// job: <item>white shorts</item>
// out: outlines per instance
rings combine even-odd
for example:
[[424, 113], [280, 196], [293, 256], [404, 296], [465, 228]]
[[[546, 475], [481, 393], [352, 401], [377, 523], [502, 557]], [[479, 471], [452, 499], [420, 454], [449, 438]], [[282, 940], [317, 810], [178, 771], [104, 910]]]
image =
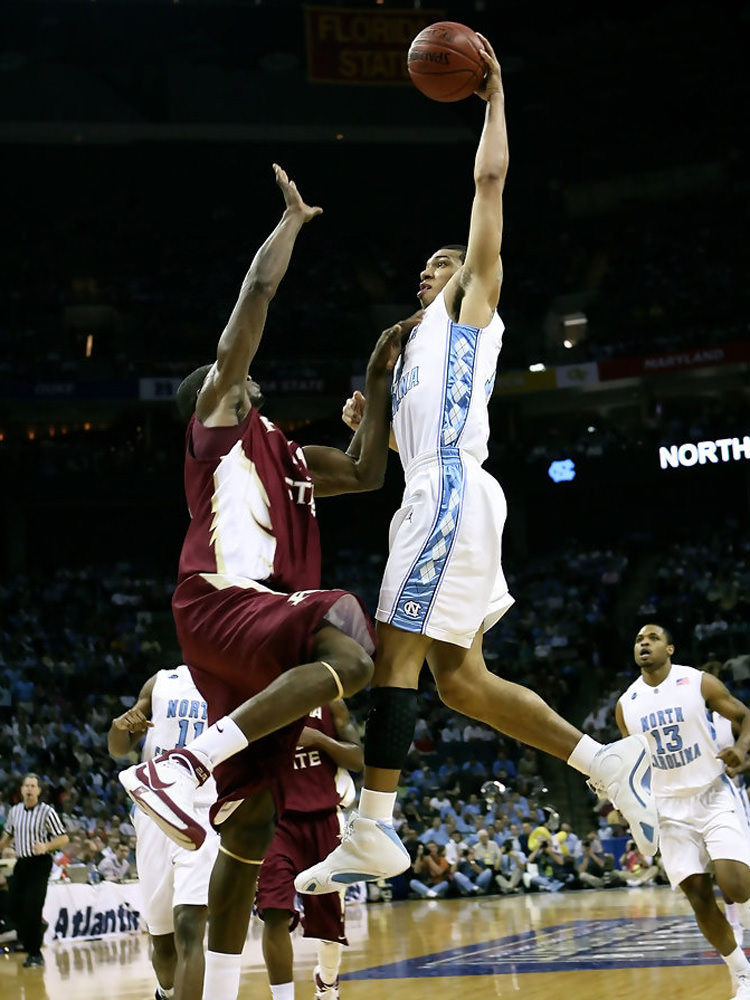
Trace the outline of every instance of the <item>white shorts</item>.
[[142, 892], [142, 917], [149, 933], [155, 936], [174, 933], [173, 907], [180, 905], [207, 906], [209, 878], [218, 852], [219, 836], [210, 828], [207, 810], [205, 815], [206, 839], [198, 851], [188, 851], [178, 846], [165, 835], [154, 822], [137, 810], [133, 820], [136, 830], [136, 864]]
[[506, 500], [500, 484], [471, 457], [454, 451], [454, 457], [439, 464], [434, 455], [416, 458], [408, 468], [402, 505], [391, 520], [388, 555], [375, 618], [399, 628], [469, 648], [478, 632], [490, 629], [513, 603], [502, 569], [502, 534], [507, 512]]
[[665, 870], [674, 889], [689, 875], [707, 873], [711, 862], [722, 859], [742, 862], [750, 867], [750, 830], [735, 786], [724, 776], [719, 776], [704, 791], [692, 796], [659, 797], [657, 801], [660, 827], [660, 849]]

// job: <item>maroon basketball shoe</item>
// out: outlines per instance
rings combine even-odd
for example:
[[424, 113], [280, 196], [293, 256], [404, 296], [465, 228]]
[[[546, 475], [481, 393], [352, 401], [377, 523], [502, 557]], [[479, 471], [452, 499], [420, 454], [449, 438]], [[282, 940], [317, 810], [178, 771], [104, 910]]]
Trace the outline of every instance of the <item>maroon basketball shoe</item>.
[[339, 979], [337, 975], [334, 984], [329, 985], [324, 983], [320, 975], [320, 967], [316, 965], [314, 972], [315, 996], [316, 1000], [339, 1000]]
[[196, 816], [193, 802], [196, 789], [202, 785], [210, 775], [209, 769], [191, 751], [184, 749], [174, 749], [120, 772], [119, 780], [137, 807], [154, 821], [166, 835], [179, 846], [190, 851], [199, 849], [205, 840], [206, 831]]

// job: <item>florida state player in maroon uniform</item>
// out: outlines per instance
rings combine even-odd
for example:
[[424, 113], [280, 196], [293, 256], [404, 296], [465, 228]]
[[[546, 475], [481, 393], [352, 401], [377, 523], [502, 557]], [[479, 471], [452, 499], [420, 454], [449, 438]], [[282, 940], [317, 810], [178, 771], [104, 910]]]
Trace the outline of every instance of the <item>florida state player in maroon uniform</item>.
[[137, 805], [183, 848], [196, 849], [206, 836], [191, 807], [196, 787], [213, 771], [219, 794], [211, 819], [220, 829], [222, 843], [209, 888], [209, 936], [203, 996], [212, 1000], [238, 996], [240, 965], [259, 867], [273, 835], [275, 814], [281, 810], [274, 794], [273, 775], [288, 765], [306, 714], [315, 707], [360, 690], [372, 676], [373, 631], [359, 599], [343, 591], [321, 591], [319, 538], [315, 510], [315, 497], [379, 488], [385, 472], [389, 433], [390, 373], [401, 346], [401, 328], [397, 325], [380, 336], [367, 367], [368, 412], [347, 453], [333, 448], [297, 446], [257, 412], [263, 396], [248, 373], [264, 329], [268, 306], [288, 266], [301, 227], [322, 211], [306, 204], [284, 170], [273, 166], [286, 205], [281, 220], [255, 255], [217, 349], [215, 362], [196, 370], [180, 385], [177, 402], [187, 419], [185, 489], [192, 520], [182, 550], [172, 609], [184, 657], [208, 706], [210, 727], [191, 743], [122, 772], [119, 779]]
[[[293, 950], [290, 932], [298, 918], [294, 880], [299, 871], [323, 859], [339, 842], [341, 830], [338, 807], [340, 800], [336, 777], [338, 767], [359, 772], [364, 764], [361, 741], [344, 702], [337, 701], [313, 710], [308, 716], [298, 742], [293, 767], [277, 777], [283, 787], [285, 807], [259, 876], [256, 907], [263, 922], [263, 951], [274, 1000], [294, 1000], [293, 967]], [[318, 940], [318, 963], [313, 972], [316, 999], [338, 1000], [338, 974], [342, 946], [346, 943], [342, 894], [330, 893], [325, 895], [305, 897], [304, 911], [301, 918], [304, 936]]]

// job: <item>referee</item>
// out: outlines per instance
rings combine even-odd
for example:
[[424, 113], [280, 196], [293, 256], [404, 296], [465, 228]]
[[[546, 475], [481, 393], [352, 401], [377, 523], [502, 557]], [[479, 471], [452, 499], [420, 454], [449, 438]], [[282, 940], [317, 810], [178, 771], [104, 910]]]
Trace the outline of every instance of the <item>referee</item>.
[[28, 772], [20, 785], [23, 802], [10, 807], [0, 843], [0, 852], [13, 840], [17, 859], [10, 885], [10, 912], [19, 936], [28, 954], [23, 964], [26, 968], [44, 966], [41, 950], [43, 936], [42, 915], [52, 863], [52, 853], [65, 845], [69, 839], [61, 820], [51, 806], [40, 802], [41, 788], [39, 776]]

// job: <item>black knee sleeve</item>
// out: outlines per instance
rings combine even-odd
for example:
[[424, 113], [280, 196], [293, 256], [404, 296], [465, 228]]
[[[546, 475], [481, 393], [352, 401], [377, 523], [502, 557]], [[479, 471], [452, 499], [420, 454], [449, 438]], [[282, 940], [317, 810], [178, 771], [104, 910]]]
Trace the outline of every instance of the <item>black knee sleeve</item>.
[[373, 689], [370, 694], [370, 708], [365, 729], [364, 754], [366, 766], [386, 769], [401, 770], [412, 742], [417, 715], [417, 691], [412, 689], [383, 687]]

